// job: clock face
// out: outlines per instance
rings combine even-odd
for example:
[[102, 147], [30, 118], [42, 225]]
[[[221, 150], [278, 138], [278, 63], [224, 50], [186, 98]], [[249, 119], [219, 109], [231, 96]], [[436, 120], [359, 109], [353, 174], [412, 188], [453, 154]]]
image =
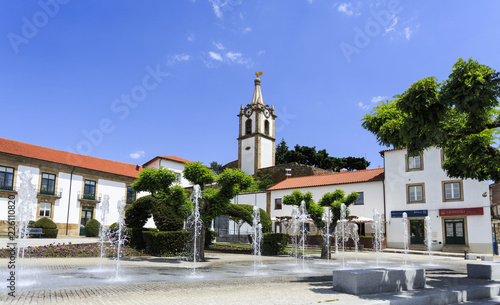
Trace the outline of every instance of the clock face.
[[245, 115], [248, 117], [252, 115], [253, 110], [250, 108], [249, 108], [245, 110]]
[[265, 109], [264, 111], [264, 115], [267, 117], [271, 116], [270, 115], [270, 113], [268, 109]]

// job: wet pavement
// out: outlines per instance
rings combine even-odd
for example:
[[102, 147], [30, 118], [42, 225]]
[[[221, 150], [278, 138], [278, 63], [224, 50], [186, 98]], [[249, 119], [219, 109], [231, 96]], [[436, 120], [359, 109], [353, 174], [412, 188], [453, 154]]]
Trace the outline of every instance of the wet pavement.
[[[5, 280], [0, 287], [0, 302], [8, 304], [212, 304], [316, 304], [321, 303], [344, 304], [452, 304], [453, 297], [446, 294], [461, 294], [475, 287], [500, 287], [500, 282], [468, 279], [466, 272], [466, 260], [460, 255], [441, 253], [432, 256], [415, 254], [405, 256], [400, 253], [383, 253], [378, 263], [374, 252], [365, 251], [358, 253], [350, 252], [334, 254], [331, 261], [320, 260], [319, 254], [308, 255], [303, 259], [288, 256], [262, 257], [262, 265], [254, 265], [254, 256], [241, 254], [227, 254], [207, 251], [206, 255], [207, 261], [194, 263], [180, 258], [137, 257], [120, 259], [120, 268], [116, 269], [116, 260], [95, 258], [34, 258], [25, 260], [22, 271], [18, 270], [16, 276], [15, 298], [8, 295], [8, 260], [0, 259], [0, 273]], [[427, 276], [426, 289], [392, 294], [357, 296], [337, 292], [332, 289], [332, 271], [336, 269], [363, 269], [379, 267], [401, 267], [399, 266], [425, 268]], [[441, 302], [427, 301], [440, 298]]]

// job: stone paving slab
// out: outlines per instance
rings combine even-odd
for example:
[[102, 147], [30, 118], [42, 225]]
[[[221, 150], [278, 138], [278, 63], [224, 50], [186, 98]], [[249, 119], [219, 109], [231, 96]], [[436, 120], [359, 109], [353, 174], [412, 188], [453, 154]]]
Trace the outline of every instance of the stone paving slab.
[[[250, 271], [254, 260], [251, 255], [227, 254], [207, 252], [208, 261], [198, 264], [199, 272], [212, 275], [225, 274], [225, 278], [196, 279], [177, 281], [167, 281], [157, 280], [169, 273], [187, 274], [193, 263], [177, 258], [162, 258], [144, 257], [122, 259], [120, 264], [126, 271], [137, 272], [137, 276], [128, 282], [100, 285], [87, 281], [81, 270], [99, 264], [99, 258], [42, 258], [26, 260], [25, 266], [38, 268], [41, 287], [21, 289], [15, 299], [6, 296], [6, 290], [1, 290], [0, 303], [11, 304], [196, 304], [317, 304], [325, 303], [338, 304], [389, 304], [406, 303], [413, 299], [428, 300], [418, 304], [432, 304], [428, 302], [434, 294], [434, 301], [444, 294], [452, 294], [460, 287], [483, 287], [488, 284], [498, 284], [497, 282], [473, 279], [467, 279], [465, 260], [454, 257], [435, 257], [431, 263], [426, 255], [408, 255], [408, 264], [429, 265], [426, 289], [417, 292], [393, 294], [383, 294], [360, 297], [332, 291], [332, 269], [342, 266], [341, 255], [333, 255], [332, 265], [314, 265], [325, 262], [312, 254], [306, 261], [304, 265], [314, 267], [314, 273], [283, 273], [275, 271], [297, 263], [296, 259], [287, 256], [273, 257], [263, 257], [263, 263], [272, 272], [265, 276], [251, 276], [241, 273]], [[43, 285], [49, 274], [63, 274], [81, 275], [82, 284], [75, 287], [47, 287]], [[371, 252], [354, 254], [348, 251], [345, 255], [348, 264], [370, 262], [363, 267], [373, 267], [375, 255]], [[402, 254], [384, 253], [380, 264], [397, 265], [403, 261]], [[6, 274], [6, 260], [0, 260], [0, 275]], [[106, 258], [104, 265], [113, 268], [115, 261]], [[216, 273], [221, 268], [224, 272]]]

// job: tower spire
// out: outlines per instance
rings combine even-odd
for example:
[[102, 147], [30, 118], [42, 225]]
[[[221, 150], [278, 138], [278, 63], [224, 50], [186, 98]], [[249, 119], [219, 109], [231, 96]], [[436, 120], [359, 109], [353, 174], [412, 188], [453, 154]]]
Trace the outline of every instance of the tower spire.
[[262, 94], [260, 86], [260, 80], [259, 76], [263, 74], [262, 72], [255, 72], [256, 78], [254, 81], [255, 85], [255, 87], [251, 104], [254, 105], [264, 105], [263, 101]]

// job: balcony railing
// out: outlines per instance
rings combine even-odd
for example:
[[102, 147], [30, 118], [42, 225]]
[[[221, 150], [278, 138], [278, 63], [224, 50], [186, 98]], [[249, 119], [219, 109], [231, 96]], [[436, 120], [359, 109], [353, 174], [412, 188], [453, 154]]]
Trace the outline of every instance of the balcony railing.
[[95, 194], [85, 194], [85, 192], [82, 196], [81, 192], [78, 192], [78, 200], [88, 200], [97, 201], [101, 201], [102, 197], [102, 196], [100, 193], [97, 197]]
[[63, 190], [61, 187], [57, 193], [55, 190], [40, 189], [39, 195], [53, 196], [58, 197], [62, 197], [62, 194]]

